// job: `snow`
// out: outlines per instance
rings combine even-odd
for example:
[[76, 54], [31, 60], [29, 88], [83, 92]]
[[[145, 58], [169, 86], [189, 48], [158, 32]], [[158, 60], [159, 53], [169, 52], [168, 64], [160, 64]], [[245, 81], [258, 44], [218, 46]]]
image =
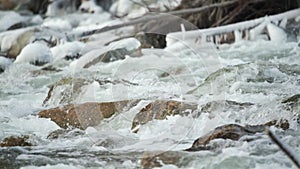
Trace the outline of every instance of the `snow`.
[[21, 52], [17, 57], [15, 63], [32, 63], [36, 62], [45, 63], [51, 62], [53, 58], [52, 55], [52, 54], [48, 46], [47, 46], [42, 42], [36, 42], [27, 45], [23, 48]]

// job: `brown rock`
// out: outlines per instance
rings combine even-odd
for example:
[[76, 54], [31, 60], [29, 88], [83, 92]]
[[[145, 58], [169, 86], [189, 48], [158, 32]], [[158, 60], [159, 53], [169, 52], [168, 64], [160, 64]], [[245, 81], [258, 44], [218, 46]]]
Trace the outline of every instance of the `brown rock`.
[[191, 148], [187, 149], [187, 151], [193, 151], [206, 150], [213, 149], [213, 147], [207, 146], [212, 140], [220, 138], [223, 139], [238, 140], [242, 137], [248, 135], [253, 135], [257, 133], [261, 133], [265, 131], [266, 127], [273, 126], [284, 129], [288, 129], [289, 128], [289, 124], [287, 120], [283, 119], [279, 121], [275, 120], [268, 122], [262, 125], [251, 125], [241, 126], [237, 124], [231, 124], [225, 125], [218, 127], [212, 132], [195, 140]]
[[91, 102], [86, 103], [77, 105], [71, 104], [65, 106], [54, 108], [48, 110], [44, 110], [38, 113], [38, 116], [42, 118], [49, 118], [62, 128], [68, 128], [73, 127], [77, 128], [84, 129], [90, 126], [94, 126], [98, 125], [101, 121], [102, 119], [110, 117], [116, 113], [120, 113], [123, 109], [132, 104], [132, 102], [136, 103], [138, 101], [136, 100], [131, 102], [129, 101], [107, 102], [103, 103]]
[[11, 137], [7, 137], [0, 142], [0, 147], [6, 147], [21, 146], [32, 146], [32, 142], [31, 144], [28, 139], [29, 139], [29, 136], [9, 136]]
[[[139, 129], [138, 126], [141, 125], [145, 124], [150, 121], [154, 119], [159, 120], [163, 120], [167, 118], [167, 116], [180, 115], [190, 114], [197, 109], [197, 104], [191, 104], [182, 102], [174, 101], [168, 101], [158, 100], [149, 104], [140, 111], [134, 118], [132, 125], [132, 131], [136, 133]], [[186, 111], [189, 110], [191, 111]]]
[[157, 167], [162, 167], [163, 164], [169, 164], [178, 165], [182, 157], [182, 155], [178, 154], [180, 153], [169, 151], [165, 152], [148, 152], [144, 153], [142, 158], [141, 159], [141, 165], [143, 169], [149, 169]]

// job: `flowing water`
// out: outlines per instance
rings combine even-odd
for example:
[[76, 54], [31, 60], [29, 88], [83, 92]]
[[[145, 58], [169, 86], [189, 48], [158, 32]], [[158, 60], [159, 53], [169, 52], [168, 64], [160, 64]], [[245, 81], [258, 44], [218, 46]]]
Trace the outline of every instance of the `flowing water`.
[[[13, 64], [4, 73], [0, 74], [0, 140], [10, 135], [29, 135], [31, 140], [37, 146], [27, 147], [0, 148], [0, 168], [21, 168], [25, 169], [46, 168], [141, 168], [141, 158], [149, 156], [148, 152], [171, 152], [180, 158], [173, 163], [164, 165], [163, 168], [229, 168], [296, 168], [283, 152], [264, 134], [256, 134], [253, 141], [244, 141], [216, 140], [226, 146], [214, 151], [186, 152], [182, 150], [190, 147], [195, 139], [211, 131], [218, 126], [232, 123], [243, 124], [262, 124], [275, 119], [288, 119], [291, 128], [286, 131], [274, 128], [276, 134], [296, 152], [300, 153], [300, 125], [299, 102], [295, 101], [292, 105], [282, 104], [283, 100], [300, 93], [300, 49], [298, 44], [294, 42], [277, 43], [261, 40], [254, 41], [240, 41], [230, 45], [223, 45], [217, 49], [213, 45], [192, 47], [188, 47], [182, 43], [176, 43], [164, 49], [148, 49], [143, 50], [144, 55], [140, 57], [129, 57], [109, 63], [99, 63], [87, 69], [81, 69], [68, 66], [73, 61], [60, 61], [52, 64], [63, 69], [59, 72], [41, 72], [40, 67], [25, 63]], [[52, 140], [46, 138], [49, 133], [59, 128], [56, 124], [48, 119], [37, 118], [37, 113], [42, 110], [57, 106], [59, 97], [55, 98], [48, 107], [43, 107], [43, 101], [46, 97], [51, 84], [64, 77], [92, 79], [116, 80], [130, 82], [130, 84], [118, 83], [109, 83], [101, 85], [95, 82], [85, 86], [84, 90], [77, 96], [72, 98], [72, 102], [81, 103], [92, 101], [99, 102], [138, 99], [143, 100], [127, 111], [103, 121], [99, 126], [90, 127], [83, 131], [75, 130], [65, 137]], [[164, 99], [180, 100], [198, 103], [199, 107], [211, 101], [221, 102], [211, 112], [202, 112], [196, 117], [171, 116], [164, 120], [154, 120], [142, 126], [137, 134], [131, 132], [131, 125], [135, 114], [151, 100]], [[224, 106], [226, 100], [234, 101], [240, 103], [252, 103], [252, 106], [242, 109]]]

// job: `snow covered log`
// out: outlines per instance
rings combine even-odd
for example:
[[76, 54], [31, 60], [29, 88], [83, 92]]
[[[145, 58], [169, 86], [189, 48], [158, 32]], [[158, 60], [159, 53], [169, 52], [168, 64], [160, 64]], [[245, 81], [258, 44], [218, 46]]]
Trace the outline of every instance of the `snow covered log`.
[[[267, 40], [278, 41], [287, 40], [287, 36], [286, 31], [287, 27], [293, 24], [300, 22], [300, 9], [296, 9], [290, 11], [275, 15], [269, 16], [247, 21], [237, 23], [219, 27], [188, 31], [181, 32], [177, 32], [169, 33], [166, 38], [167, 42], [167, 46], [168, 46], [179, 40], [196, 40], [202, 42], [212, 42], [216, 44], [229, 43], [235, 42], [241, 39], [248, 40], [253, 40], [259, 38], [266, 38]], [[298, 34], [299, 36], [299, 32], [295, 32]], [[265, 34], [267, 36], [261, 36]]]

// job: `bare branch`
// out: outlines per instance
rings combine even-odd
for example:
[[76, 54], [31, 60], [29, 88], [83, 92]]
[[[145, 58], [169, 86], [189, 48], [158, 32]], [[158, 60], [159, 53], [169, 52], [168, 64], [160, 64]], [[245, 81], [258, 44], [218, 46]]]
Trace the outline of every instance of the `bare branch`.
[[266, 131], [268, 135], [275, 144], [278, 145], [279, 148], [291, 159], [298, 168], [300, 168], [300, 160], [290, 147], [279, 139], [268, 127], [266, 130]]

